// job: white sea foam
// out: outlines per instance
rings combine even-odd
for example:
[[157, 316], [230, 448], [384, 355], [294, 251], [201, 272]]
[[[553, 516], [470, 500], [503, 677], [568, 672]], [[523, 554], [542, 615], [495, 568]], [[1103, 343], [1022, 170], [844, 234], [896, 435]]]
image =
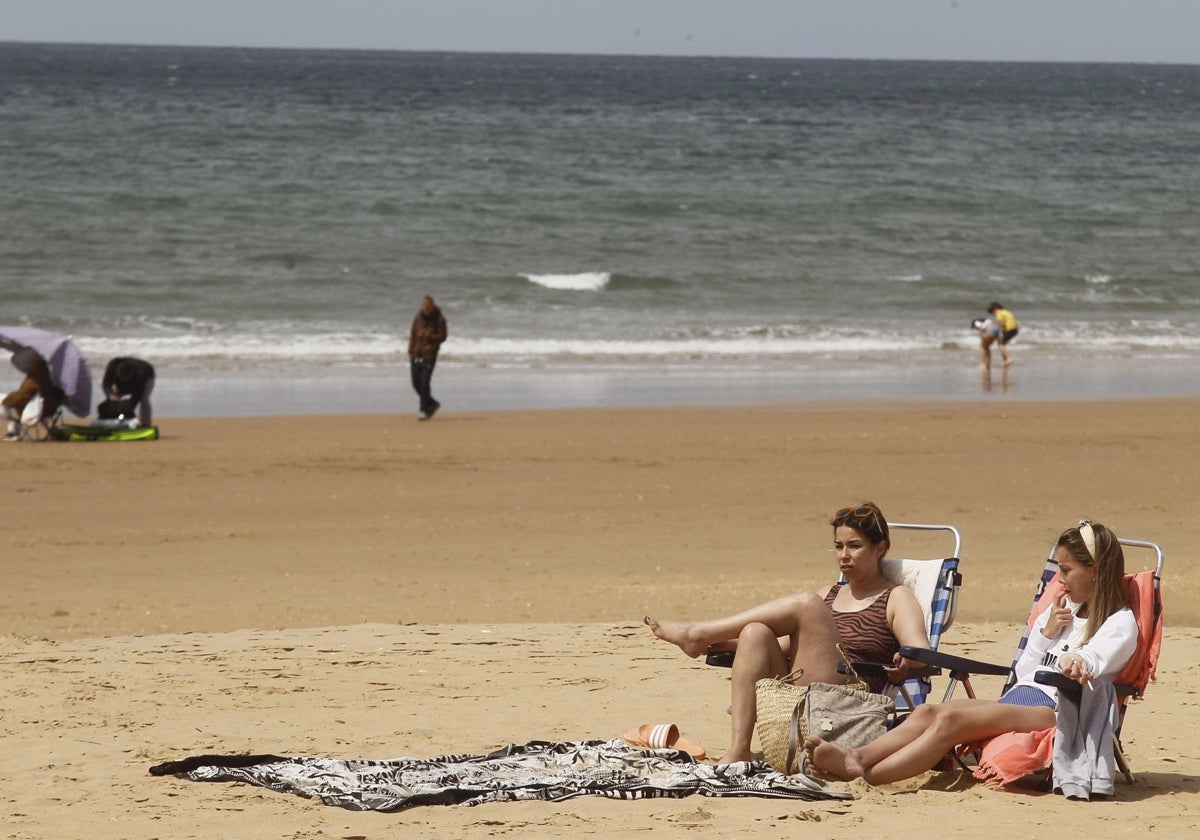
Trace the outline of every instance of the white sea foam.
[[593, 359], [597, 360], [775, 358], [818, 357], [833, 353], [852, 354], [888, 353], [918, 348], [920, 340], [892, 337], [866, 337], [834, 339], [830, 337], [796, 338], [745, 338], [728, 339], [628, 340], [596, 339], [520, 339], [498, 338], [462, 339], [453, 345], [447, 344], [446, 353], [462, 359]]
[[[472, 363], [587, 361], [598, 362], [656, 360], [794, 359], [902, 353], [934, 348], [946, 338], [887, 335], [852, 335], [829, 332], [820, 335], [777, 337], [767, 334], [650, 339], [465, 337], [453, 335], [443, 346], [442, 359]], [[93, 364], [117, 355], [140, 355], [158, 362], [188, 367], [235, 368], [271, 367], [278, 364], [297, 363], [315, 366], [399, 363], [407, 360], [404, 337], [398, 334], [315, 333], [310, 331], [291, 334], [192, 334], [171, 336], [145, 335], [137, 338], [81, 337], [76, 338]]]
[[375, 333], [297, 331], [283, 334], [276, 332], [220, 334], [190, 333], [167, 336], [160, 334], [120, 337], [75, 337], [93, 364], [118, 355], [137, 355], [161, 363], [225, 369], [299, 363], [315, 366], [326, 366], [344, 363], [367, 364], [406, 359], [406, 346], [401, 336]]
[[612, 275], [607, 272], [586, 272], [575, 274], [547, 274], [543, 275], [525, 274], [521, 275], [532, 283], [554, 290], [579, 291], [599, 291], [606, 287], [610, 281]]
[[[511, 363], [523, 365], [569, 361], [599, 363], [684, 361], [722, 363], [739, 360], [773, 360], [799, 364], [822, 359], [875, 359], [888, 364], [905, 364], [950, 353], [974, 354], [979, 339], [968, 329], [939, 330], [868, 331], [858, 327], [829, 327], [814, 331], [778, 326], [731, 329], [699, 328], [669, 336], [641, 338], [578, 335], [519, 337], [453, 333], [443, 347], [443, 360], [488, 365]], [[76, 341], [95, 366], [116, 355], [138, 355], [169, 366], [223, 370], [305, 366], [314, 367], [405, 364], [407, 336], [400, 331], [354, 331], [273, 324], [235, 332], [146, 330], [134, 335], [76, 335]], [[1024, 325], [1016, 347], [1023, 353], [1060, 356], [1122, 356], [1186, 354], [1200, 355], [1200, 334], [1168, 323], [1148, 320], [1117, 329], [1081, 324], [1057, 324], [1054, 329], [1039, 329], [1037, 325]]]

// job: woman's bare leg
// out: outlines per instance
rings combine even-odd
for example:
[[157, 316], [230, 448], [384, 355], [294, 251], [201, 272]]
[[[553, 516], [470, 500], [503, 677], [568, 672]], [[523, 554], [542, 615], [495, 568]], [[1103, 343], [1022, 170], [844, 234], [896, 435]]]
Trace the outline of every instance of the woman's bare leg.
[[733, 662], [731, 678], [731, 743], [727, 753], [717, 760], [718, 765], [751, 760], [751, 744], [757, 717], [756, 706], [756, 684], [759, 679], [786, 674], [790, 669], [790, 662], [774, 630], [762, 623], [752, 623], [744, 627], [738, 637], [737, 652]]
[[929, 704], [919, 707], [904, 723], [862, 748], [847, 750], [817, 738], [809, 738], [804, 745], [809, 759], [818, 770], [845, 780], [860, 777], [872, 784], [886, 784], [915, 776], [932, 768], [958, 744], [981, 741], [1009, 731], [1034, 732], [1055, 726], [1054, 711], [1047, 707], [1022, 707], [986, 700], [962, 700], [941, 704]]
[[[711, 620], [691, 622], [660, 622], [648, 616], [643, 620], [656, 637], [676, 645], [689, 657], [696, 658], [707, 652], [711, 647], [738, 639], [743, 629], [751, 624], [761, 624], [770, 628], [778, 639], [796, 636], [799, 631], [824, 627], [833, 628], [832, 618], [822, 600], [813, 593], [802, 593], [773, 600], [733, 615]], [[836, 640], [836, 627], [832, 636]]]
[[751, 741], [757, 717], [755, 687], [757, 680], [771, 676], [781, 676], [793, 670], [802, 670], [801, 682], [820, 681], [839, 683], [847, 679], [836, 670], [841, 659], [835, 647], [839, 639], [831, 613], [821, 598], [813, 593], [804, 593], [775, 600], [729, 617], [699, 622], [659, 622], [649, 617], [644, 620], [656, 637], [675, 644], [691, 657], [698, 657], [711, 647], [737, 640], [731, 680], [731, 747], [718, 763], [747, 760], [751, 757]]
[[984, 369], [990, 370], [991, 366], [991, 342], [985, 339], [981, 341], [981, 364]]
[[[806, 739], [804, 745], [809, 764], [823, 774], [846, 781], [862, 777], [872, 762], [901, 751], [919, 737], [931, 726], [942, 705], [924, 704], [917, 707], [901, 725], [889, 730], [863, 748], [853, 749], [844, 748], [815, 736]], [[872, 751], [865, 757], [861, 755], [868, 746]]]

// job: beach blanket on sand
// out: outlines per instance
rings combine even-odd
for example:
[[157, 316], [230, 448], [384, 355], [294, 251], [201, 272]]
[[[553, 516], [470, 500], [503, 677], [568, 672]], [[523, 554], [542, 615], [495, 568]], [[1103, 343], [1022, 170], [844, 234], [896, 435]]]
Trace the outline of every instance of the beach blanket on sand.
[[638, 749], [619, 740], [555, 743], [538, 741], [506, 747], [486, 755], [449, 755], [434, 759], [346, 760], [273, 756], [197, 756], [150, 767], [152, 775], [172, 775], [195, 781], [236, 781], [319, 799], [325, 804], [356, 810], [398, 811], [420, 805], [476, 805], [487, 802], [530, 800], [559, 801], [581, 796], [600, 796], [617, 799], [680, 798], [695, 794], [718, 797], [748, 796], [806, 800], [849, 799], [852, 795], [831, 789], [822, 782], [803, 775], [783, 776], [761, 761], [715, 766], [696, 763], [687, 753], [671, 749]]

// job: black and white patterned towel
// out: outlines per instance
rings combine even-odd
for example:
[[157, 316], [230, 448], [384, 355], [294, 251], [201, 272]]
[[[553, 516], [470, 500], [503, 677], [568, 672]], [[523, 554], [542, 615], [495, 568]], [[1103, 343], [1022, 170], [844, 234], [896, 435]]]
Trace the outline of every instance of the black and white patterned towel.
[[699, 764], [684, 752], [670, 749], [639, 749], [619, 740], [559, 743], [532, 741], [523, 745], [511, 745], [486, 755], [448, 755], [433, 759], [345, 760], [264, 755], [242, 756], [197, 756], [150, 767], [152, 775], [173, 775], [195, 781], [236, 781], [319, 799], [326, 804], [354, 810], [397, 811], [420, 805], [475, 805], [487, 802], [527, 800], [559, 801], [587, 795], [624, 799], [680, 798], [695, 794], [718, 797], [748, 796], [806, 800], [849, 799], [850, 794], [831, 789], [821, 781], [802, 775], [784, 776], [758, 760], [718, 766]]

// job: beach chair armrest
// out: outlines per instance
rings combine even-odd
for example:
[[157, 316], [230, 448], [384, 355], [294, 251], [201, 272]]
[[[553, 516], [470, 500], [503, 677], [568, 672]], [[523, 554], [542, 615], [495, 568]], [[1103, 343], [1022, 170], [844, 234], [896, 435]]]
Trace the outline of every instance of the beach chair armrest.
[[[891, 667], [891, 663], [877, 663], [856, 661], [851, 664], [861, 676], [885, 676], [885, 668]], [[707, 665], [717, 667], [732, 667], [735, 654], [732, 650], [728, 652], [717, 652], [706, 654], [705, 661]], [[940, 675], [940, 670], [936, 665], [923, 664], [918, 666], [910, 666], [906, 679], [923, 678]], [[839, 673], [846, 673], [845, 663], [840, 663], [838, 667]]]
[[1039, 684], [1053, 687], [1062, 695], [1077, 698], [1081, 695], [1082, 685], [1057, 671], [1041, 670], [1034, 673], [1034, 681]]
[[[1049, 670], [1041, 670], [1034, 673], [1034, 681], [1039, 684], [1055, 687], [1060, 694], [1073, 698], [1078, 698], [1082, 692], [1082, 685], [1076, 681], [1057, 671]], [[1139, 693], [1133, 686], [1123, 685], [1114, 685], [1118, 697], [1126, 697], [1135, 696]]]
[[994, 676], [1007, 676], [1010, 672], [1010, 666], [1004, 666], [947, 654], [922, 648], [907, 646], [901, 646], [900, 651], [901, 655], [907, 659], [914, 660], [930, 666], [954, 673]]
[[[855, 661], [851, 663], [856, 672], [861, 676], [870, 676], [887, 678], [886, 669], [892, 667], [893, 663], [887, 663]], [[923, 679], [940, 675], [941, 671], [938, 667], [923, 663], [918, 665], [910, 665], [905, 679]], [[848, 673], [845, 663], [839, 663], [838, 669], [839, 673]]]

